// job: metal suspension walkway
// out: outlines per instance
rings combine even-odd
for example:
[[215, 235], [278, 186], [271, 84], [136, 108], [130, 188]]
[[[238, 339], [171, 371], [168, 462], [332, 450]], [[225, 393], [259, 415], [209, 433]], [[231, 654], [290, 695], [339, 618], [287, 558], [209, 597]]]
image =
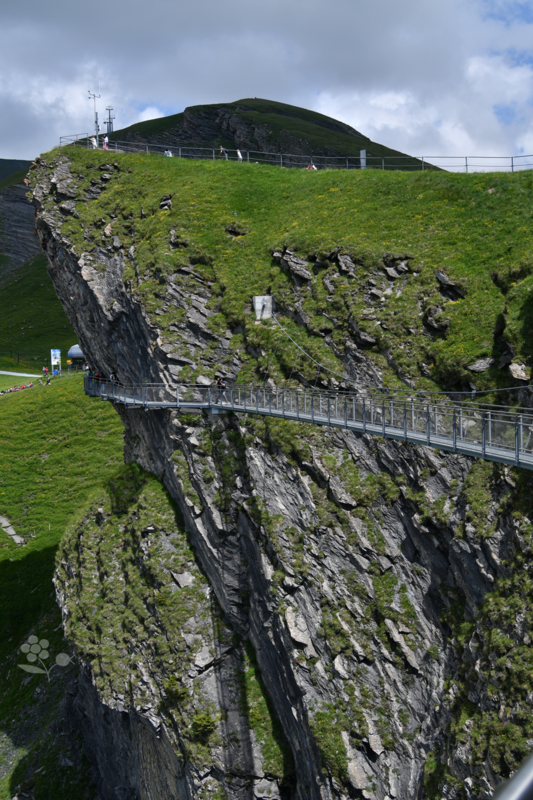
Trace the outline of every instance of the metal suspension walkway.
[[85, 394], [121, 404], [129, 408], [156, 409], [166, 408], [207, 409], [213, 413], [240, 412], [340, 428], [398, 440], [533, 470], [533, 411], [522, 409], [514, 411], [507, 407], [465, 403], [398, 398], [383, 392], [373, 396], [364, 396], [359, 393], [331, 393], [281, 387], [272, 388], [237, 385], [223, 389], [213, 386], [146, 384], [135, 386], [125, 386], [116, 382], [85, 377]]

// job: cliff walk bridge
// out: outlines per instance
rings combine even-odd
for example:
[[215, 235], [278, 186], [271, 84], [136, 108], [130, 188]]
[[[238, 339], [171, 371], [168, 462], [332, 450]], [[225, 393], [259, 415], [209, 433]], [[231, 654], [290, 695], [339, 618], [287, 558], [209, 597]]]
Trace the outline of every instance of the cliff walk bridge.
[[149, 384], [126, 386], [114, 381], [85, 377], [85, 393], [133, 409], [160, 409], [207, 410], [213, 414], [234, 412], [258, 415], [339, 428], [379, 437], [383, 437], [533, 470], [533, 410], [465, 402], [454, 403], [446, 397], [436, 401], [413, 392], [411, 398], [382, 390], [371, 394], [362, 391], [328, 392], [299, 388], [235, 385], [224, 388], [218, 386]]

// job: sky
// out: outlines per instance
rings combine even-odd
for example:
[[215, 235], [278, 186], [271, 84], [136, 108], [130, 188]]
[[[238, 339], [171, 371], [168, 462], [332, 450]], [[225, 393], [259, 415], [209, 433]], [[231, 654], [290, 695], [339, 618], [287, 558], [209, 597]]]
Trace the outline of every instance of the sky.
[[0, 158], [32, 158], [58, 144], [60, 136], [90, 131], [93, 126], [93, 104], [87, 90], [99, 93], [98, 108], [102, 119], [109, 104], [114, 107], [116, 129], [147, 119], [179, 112], [189, 105], [228, 102], [248, 97], [261, 97], [313, 109], [346, 122], [375, 141], [417, 156], [512, 155], [533, 153], [533, 0], [365, 0], [197, 0], [185, 3], [180, 0], [94, 0], [86, 4], [67, 0], [4, 2], [0, 11]]

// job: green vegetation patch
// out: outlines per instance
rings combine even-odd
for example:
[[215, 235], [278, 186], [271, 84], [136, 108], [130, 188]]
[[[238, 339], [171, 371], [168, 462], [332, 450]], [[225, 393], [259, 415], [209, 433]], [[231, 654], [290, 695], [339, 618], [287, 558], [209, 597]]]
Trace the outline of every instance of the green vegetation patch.
[[200, 766], [213, 763], [210, 747], [220, 747], [219, 712], [202, 692], [200, 679], [191, 680], [187, 675], [194, 667], [196, 658], [207, 649], [214, 660], [216, 647], [232, 645], [233, 637], [210, 595], [207, 581], [199, 571], [187, 539], [181, 514], [158, 479], [131, 463], [117, 471], [94, 499], [89, 509], [63, 539], [58, 555], [58, 576], [69, 599], [66, 632], [80, 660], [89, 665], [97, 688], [103, 701], [116, 708], [119, 697], [121, 706], [141, 712], [155, 706], [164, 717], [177, 750]]
[[316, 742], [328, 771], [338, 780], [344, 784], [348, 782], [347, 778], [348, 760], [345, 746], [341, 735], [341, 731], [346, 721], [344, 712], [332, 704], [326, 704], [316, 711], [311, 721], [311, 726]]
[[38, 254], [12, 273], [1, 291], [0, 312], [0, 369], [28, 367], [28, 372], [38, 371], [45, 365], [49, 365], [50, 349], [61, 349], [64, 369], [66, 369], [67, 353], [69, 348], [78, 341], [77, 336], [73, 330], [58, 299], [46, 269], [46, 262], [44, 254]]
[[[533, 628], [533, 581], [530, 576], [533, 554], [532, 526], [527, 516], [530, 511], [533, 480], [529, 474], [514, 469], [510, 484], [506, 484], [508, 502], [513, 509], [515, 536], [518, 543], [514, 556], [504, 563], [509, 577], [499, 579], [491, 592], [487, 594], [475, 621], [465, 621], [461, 597], [455, 597], [444, 619], [451, 629], [460, 656], [459, 673], [447, 681], [448, 693], [444, 701], [453, 715], [448, 731], [447, 755], [435, 749], [426, 765], [426, 782], [434, 798], [445, 797], [444, 786], [460, 784], [450, 773], [446, 765], [450, 752], [460, 745], [469, 746], [469, 762], [474, 771], [489, 759], [495, 774], [506, 777], [515, 770], [530, 752], [533, 726], [529, 704], [529, 696], [533, 671], [533, 652], [531, 646], [531, 632]], [[484, 526], [479, 528], [483, 537]]]
[[241, 710], [249, 722], [250, 727], [254, 732], [257, 740], [260, 745], [263, 758], [263, 769], [266, 774], [278, 777], [285, 784], [291, 783], [294, 778], [294, 766], [292, 753], [269, 698], [260, 673], [252, 646], [248, 643], [244, 650], [244, 661], [241, 679]]
[[0, 741], [0, 799], [7, 800], [36, 768], [43, 766], [35, 780], [35, 797], [40, 800], [59, 794], [65, 798], [82, 797], [89, 786], [85, 773], [63, 765], [54, 745], [51, 725], [58, 714], [68, 680], [75, 666], [64, 672], [59, 667], [52, 670], [50, 684], [44, 675], [29, 675], [16, 666], [25, 659], [19, 648], [31, 633], [48, 640], [51, 662], [60, 651], [71, 652], [60, 628], [61, 621], [52, 581], [56, 548], [71, 520], [76, 517], [100, 485], [116, 471], [122, 459], [122, 426], [117, 415], [109, 404], [97, 404], [84, 396], [80, 377], [54, 379], [49, 387], [39, 387], [0, 398], [0, 515], [6, 517], [28, 544], [18, 548], [4, 531], [0, 535], [0, 612], [3, 634], [0, 644], [0, 677], [3, 689], [0, 698], [0, 715], [4, 737]]
[[[67, 148], [73, 174], [79, 182], [78, 219], [68, 218], [62, 226], [77, 253], [93, 253], [107, 241], [106, 226], [118, 237], [126, 253], [134, 245], [135, 263], [128, 261], [123, 279], [152, 315], [158, 310], [157, 324], [165, 340], [174, 341], [170, 327], [180, 315], [167, 300], [167, 281], [189, 281], [179, 269], [192, 263], [202, 280], [209, 282], [219, 327], [240, 328], [231, 347], [248, 350], [240, 379], [316, 379], [316, 368], [271, 324], [254, 325], [250, 307], [251, 295], [271, 293], [287, 316], [282, 318], [286, 330], [317, 360], [338, 372], [346, 340], [354, 339], [353, 323], [376, 343], [366, 349], [390, 387], [407, 377], [426, 389], [473, 382], [467, 367], [484, 356], [495, 359], [487, 371], [474, 376], [479, 389], [507, 385], [513, 381], [498, 361], [511, 344], [518, 359], [533, 364], [528, 312], [531, 252], [528, 236], [533, 180], [529, 173], [460, 175], [441, 172], [308, 171], [293, 169], [282, 170], [260, 165], [166, 159], [153, 155], [116, 155], [112, 175], [98, 199], [87, 202], [85, 192], [102, 173], [99, 167], [110, 162], [107, 154]], [[271, 254], [287, 247], [308, 261], [314, 279], [298, 287]], [[339, 272], [332, 256], [338, 249], [351, 257], [356, 266], [353, 276]], [[457, 293], [444, 292], [434, 271], [443, 271], [457, 287]], [[406, 257], [407, 270], [393, 281], [385, 269]], [[296, 301], [308, 320], [304, 326], [293, 319]], [[231, 236], [226, 232], [229, 225], [240, 225], [247, 235]], [[163, 195], [172, 195], [172, 209], [159, 207]], [[492, 276], [509, 274], [517, 280], [497, 279]], [[40, 167], [31, 173], [33, 183], [38, 177]], [[372, 282], [380, 295], [371, 296]]]

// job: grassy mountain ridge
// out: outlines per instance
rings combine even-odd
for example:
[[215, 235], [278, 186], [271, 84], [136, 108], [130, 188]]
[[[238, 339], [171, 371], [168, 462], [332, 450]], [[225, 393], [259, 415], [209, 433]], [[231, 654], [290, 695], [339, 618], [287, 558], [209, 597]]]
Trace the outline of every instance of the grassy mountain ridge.
[[[244, 309], [252, 294], [271, 293], [293, 319], [286, 321], [291, 333], [326, 364], [340, 366], [325, 338], [329, 333], [338, 348], [353, 336], [352, 319], [376, 341], [367, 351], [391, 386], [407, 380], [432, 388], [469, 387], [474, 380], [478, 388], [514, 385], [507, 368], [510, 360], [533, 365], [531, 298], [533, 279], [529, 226], [533, 180], [529, 173], [457, 175], [442, 173], [363, 172], [280, 170], [249, 164], [168, 160], [153, 156], [121, 156], [119, 166], [98, 201], [78, 204], [83, 224], [92, 227], [109, 223], [125, 247], [135, 240], [137, 271], [127, 263], [124, 276], [150, 312], [164, 307], [162, 285], [185, 263], [194, 263], [217, 281], [220, 325], [243, 327], [251, 342], [264, 335], [254, 326]], [[294, 283], [271, 255], [287, 246], [313, 265], [313, 284], [301, 290], [302, 311], [310, 320], [305, 330], [296, 321]], [[72, 172], [80, 179], [79, 198], [105, 160], [105, 154], [71, 150]], [[72, 218], [63, 224], [77, 252], [94, 252], [106, 236], [85, 239], [79, 221]], [[339, 249], [350, 255], [358, 266], [354, 277], [340, 274], [330, 255]], [[385, 268], [407, 257], [410, 269], [404, 278], [391, 280]], [[172, 339], [173, 314], [170, 309], [157, 317], [158, 327]], [[481, 358], [493, 359], [486, 371], [474, 374], [466, 368]], [[435, 271], [444, 272], [457, 288], [455, 294], [443, 289]], [[246, 381], [265, 368], [260, 361], [250, 361]], [[161, 196], [173, 195], [172, 211], [159, 209]], [[272, 351], [272, 343], [264, 341], [263, 350]], [[275, 358], [295, 358], [289, 351]], [[281, 376], [291, 368], [280, 364]], [[171, 229], [178, 244], [171, 244]]]
[[31, 161], [16, 159], [0, 159], [0, 191], [3, 187], [2, 182], [7, 178], [11, 176], [15, 173], [19, 173], [23, 171], [27, 172], [31, 164]]
[[[178, 114], [139, 123], [114, 132], [110, 139], [124, 141], [128, 140], [186, 146], [217, 147], [221, 144], [232, 149], [238, 147], [245, 150], [299, 154], [359, 157], [361, 149], [367, 149], [368, 154], [375, 157], [406, 156], [400, 152], [375, 142], [344, 123], [314, 111], [259, 98], [250, 98], [228, 103], [193, 106]], [[406, 164], [419, 164], [415, 159], [410, 159]]]

